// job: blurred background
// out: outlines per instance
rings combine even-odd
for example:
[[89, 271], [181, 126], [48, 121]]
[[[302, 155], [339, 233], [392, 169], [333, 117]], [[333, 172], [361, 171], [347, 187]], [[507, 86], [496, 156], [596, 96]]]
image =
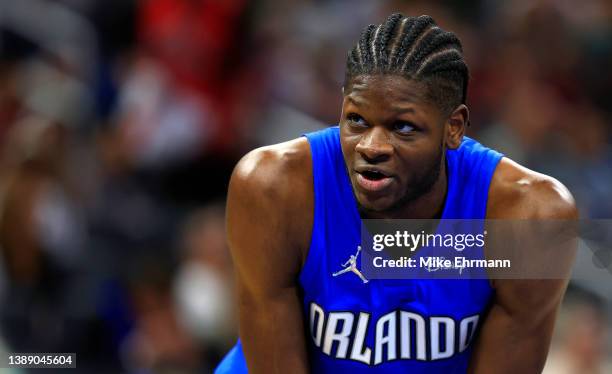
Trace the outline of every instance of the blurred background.
[[[426, 1], [313, 0], [0, 0], [0, 349], [12, 352], [77, 352], [77, 372], [175, 373], [210, 372], [237, 338], [231, 264], [225, 242], [224, 223], [225, 192], [232, 167], [243, 154], [257, 146], [286, 140], [338, 122], [346, 54], [366, 24], [382, 22], [394, 10], [409, 15], [429, 14], [444, 28], [453, 31], [461, 38], [472, 77], [468, 98], [472, 125], [467, 134], [532, 168], [558, 178], [574, 192], [583, 218], [612, 218], [612, 2], [605, 0], [438, 1], [435, 6]], [[611, 373], [610, 312], [612, 277], [608, 274], [600, 280], [573, 280], [562, 309], [546, 373]]]

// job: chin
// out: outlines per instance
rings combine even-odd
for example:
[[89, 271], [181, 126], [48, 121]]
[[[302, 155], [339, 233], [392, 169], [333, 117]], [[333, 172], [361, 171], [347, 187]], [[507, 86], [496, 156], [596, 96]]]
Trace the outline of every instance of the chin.
[[357, 200], [359, 207], [360, 211], [381, 213], [389, 210], [394, 207], [397, 202], [388, 195], [375, 198], [369, 198], [362, 195], [358, 195], [356, 200]]

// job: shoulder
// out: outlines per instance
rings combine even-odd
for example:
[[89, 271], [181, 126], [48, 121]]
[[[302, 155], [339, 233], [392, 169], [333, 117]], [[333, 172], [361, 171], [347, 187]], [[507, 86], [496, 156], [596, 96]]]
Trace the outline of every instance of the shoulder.
[[487, 207], [487, 219], [574, 219], [578, 217], [578, 213], [574, 199], [569, 190], [559, 181], [549, 176], [531, 170], [509, 159], [504, 157], [497, 166], [491, 182]]
[[258, 237], [263, 241], [273, 241], [283, 247], [297, 248], [304, 254], [309, 241], [312, 223], [314, 200], [311, 153], [307, 139], [303, 137], [294, 140], [253, 150], [244, 156], [235, 167], [230, 180], [227, 203], [228, 225], [228, 238], [231, 245], [236, 236], [248, 232], [251, 238]]
[[[569, 190], [556, 179], [529, 169], [507, 158], [503, 158], [497, 166], [491, 182], [487, 212], [487, 219], [530, 220], [525, 224], [512, 227], [512, 231], [506, 231], [506, 226], [493, 226], [497, 231], [486, 250], [489, 258], [510, 258], [514, 261], [518, 260], [517, 268], [534, 277], [491, 277], [492, 287], [496, 289], [495, 303], [518, 323], [524, 329], [546, 328], [555, 311], [567, 284], [567, 275], [570, 271], [575, 251], [575, 241], [564, 240], [567, 236], [558, 235], [558, 231], [567, 228], [567, 222], [579, 218], [575, 202]], [[543, 272], [550, 263], [551, 258], [554, 258], [555, 274]], [[532, 224], [538, 220], [553, 220], [559, 224], [553, 225]], [[516, 237], [520, 238], [517, 245], [510, 244]], [[549, 274], [543, 279], [535, 274]]]
[[308, 142], [306, 138], [303, 137], [286, 142], [259, 148], [251, 151], [242, 158], [235, 167], [230, 182], [230, 190], [237, 190], [247, 194], [254, 198], [288, 198], [293, 201], [295, 196], [294, 192], [298, 192], [304, 187], [312, 182], [312, 164]]

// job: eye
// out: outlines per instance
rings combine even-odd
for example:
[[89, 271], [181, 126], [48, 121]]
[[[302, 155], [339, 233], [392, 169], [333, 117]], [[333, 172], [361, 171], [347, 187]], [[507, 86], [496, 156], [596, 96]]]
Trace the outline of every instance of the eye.
[[414, 131], [415, 131], [415, 127], [412, 123], [404, 121], [399, 121], [393, 124], [393, 130], [401, 134], [408, 134]]
[[346, 117], [348, 122], [353, 126], [358, 127], [365, 127], [368, 125], [367, 124], [363, 118], [359, 115], [354, 113], [348, 113]]

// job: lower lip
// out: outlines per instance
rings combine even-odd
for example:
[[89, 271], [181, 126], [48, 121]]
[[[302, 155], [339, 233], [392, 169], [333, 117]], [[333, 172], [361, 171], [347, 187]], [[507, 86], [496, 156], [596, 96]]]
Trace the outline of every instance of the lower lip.
[[372, 180], [365, 178], [362, 174], [356, 173], [356, 180], [360, 187], [367, 191], [374, 192], [380, 191], [384, 189], [390, 185], [392, 181], [392, 177], [385, 177], [381, 179], [377, 180]]

